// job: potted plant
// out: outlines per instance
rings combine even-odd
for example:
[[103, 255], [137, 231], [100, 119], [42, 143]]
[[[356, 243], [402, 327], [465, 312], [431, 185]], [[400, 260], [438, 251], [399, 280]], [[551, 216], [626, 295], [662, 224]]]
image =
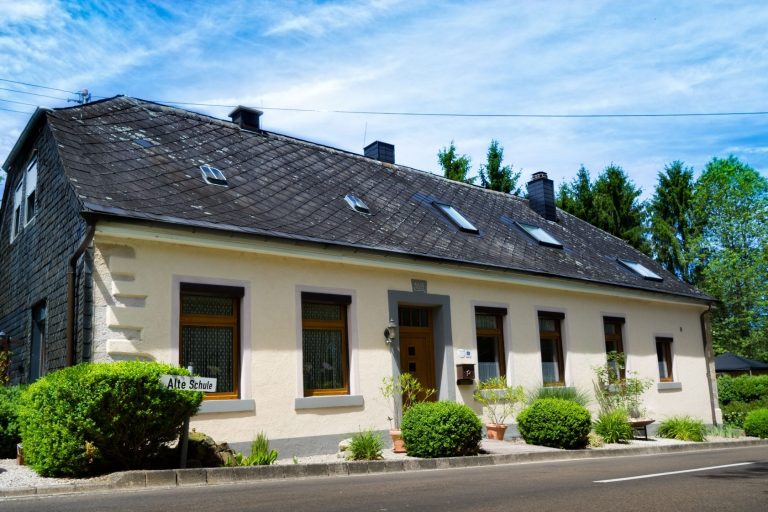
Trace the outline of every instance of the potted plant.
[[474, 394], [475, 400], [481, 404], [486, 411], [488, 421], [486, 425], [487, 435], [489, 439], [503, 440], [507, 427], [506, 421], [514, 412], [515, 406], [524, 400], [524, 391], [521, 385], [513, 387], [508, 385], [505, 377], [492, 377], [480, 383]]
[[403, 414], [415, 403], [426, 400], [436, 393], [436, 389], [424, 388], [422, 385], [414, 376], [409, 373], [402, 373], [397, 376], [391, 376], [383, 378], [380, 390], [383, 397], [391, 400], [392, 410], [393, 414], [388, 419], [391, 427], [389, 432], [393, 443], [393, 451], [396, 453], [403, 453], [406, 451], [402, 437], [400, 426]]

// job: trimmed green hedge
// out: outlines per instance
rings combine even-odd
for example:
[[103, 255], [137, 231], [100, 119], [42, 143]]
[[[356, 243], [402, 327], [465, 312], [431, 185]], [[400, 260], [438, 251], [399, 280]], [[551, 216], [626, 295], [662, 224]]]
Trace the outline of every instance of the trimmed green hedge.
[[768, 438], [768, 409], [759, 409], [749, 413], [744, 422], [745, 433], [750, 436], [758, 437], [763, 439]]
[[0, 386], [0, 458], [16, 458], [16, 445], [21, 442], [19, 430], [18, 411], [24, 386], [12, 386], [6, 387]]
[[428, 458], [475, 455], [479, 452], [482, 435], [482, 423], [472, 409], [465, 405], [449, 401], [425, 402], [415, 404], [404, 413], [401, 425], [402, 435], [408, 455], [418, 457]]
[[726, 375], [717, 378], [718, 392], [719, 399], [721, 406], [725, 406], [733, 402], [742, 402], [746, 403], [764, 400], [768, 400], [768, 375], [751, 376], [747, 375], [732, 377]]
[[151, 362], [127, 361], [115, 363], [86, 363], [63, 369], [47, 375], [30, 386], [23, 395], [19, 415], [26, 462], [42, 476], [83, 476], [118, 470], [149, 468], [160, 453], [162, 447], [179, 436], [185, 418], [197, 412], [203, 393], [171, 390], [164, 387], [159, 380], [161, 374], [188, 375], [187, 370], [166, 364]]
[[591, 415], [586, 408], [572, 401], [555, 398], [545, 398], [534, 401], [529, 407], [522, 410], [517, 417], [519, 430], [524, 440], [530, 444], [568, 449], [579, 448], [586, 446], [591, 427]]

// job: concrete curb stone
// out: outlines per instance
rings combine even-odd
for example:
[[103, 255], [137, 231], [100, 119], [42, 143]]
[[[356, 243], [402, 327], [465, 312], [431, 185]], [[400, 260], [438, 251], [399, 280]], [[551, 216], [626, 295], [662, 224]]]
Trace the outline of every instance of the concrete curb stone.
[[768, 446], [768, 440], [744, 440], [638, 447], [627, 449], [562, 450], [491, 454], [485, 454], [474, 457], [457, 457], [434, 459], [413, 459], [366, 461], [341, 461], [337, 463], [320, 463], [285, 465], [161, 470], [143, 470], [114, 473], [101, 482], [78, 483], [43, 487], [25, 487], [0, 489], [0, 498], [10, 498], [129, 489], [215, 485], [264, 480], [345, 476], [357, 475], [498, 465], [544, 461], [566, 460], [698, 451], [755, 446]]

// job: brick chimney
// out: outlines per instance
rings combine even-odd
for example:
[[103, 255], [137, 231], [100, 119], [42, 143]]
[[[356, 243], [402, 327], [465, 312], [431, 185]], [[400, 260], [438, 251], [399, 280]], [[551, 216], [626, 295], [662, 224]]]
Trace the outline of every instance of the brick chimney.
[[557, 221], [554, 190], [554, 184], [552, 180], [548, 179], [546, 172], [537, 172], [533, 174], [531, 181], [527, 185], [529, 205], [534, 211], [546, 219], [552, 221]]
[[371, 158], [382, 162], [394, 164], [395, 162], [395, 150], [394, 145], [379, 141], [375, 141], [364, 148], [364, 157]]
[[229, 115], [233, 123], [237, 124], [242, 129], [250, 131], [260, 131], [260, 117], [263, 113], [262, 111], [244, 106], [237, 106]]

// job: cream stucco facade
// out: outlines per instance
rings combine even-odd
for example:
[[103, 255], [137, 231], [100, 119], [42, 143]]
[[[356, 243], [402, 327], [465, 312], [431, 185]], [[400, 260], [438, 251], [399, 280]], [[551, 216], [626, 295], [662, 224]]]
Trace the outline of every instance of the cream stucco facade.
[[[455, 363], [476, 363], [475, 306], [506, 307], [503, 329], [508, 381], [532, 389], [543, 383], [537, 311], [563, 312], [562, 332], [566, 385], [591, 391], [594, 367], [605, 362], [604, 316], [624, 318], [623, 337], [628, 369], [657, 383], [643, 397], [648, 413], [656, 419], [685, 413], [711, 423], [716, 412], [712, 407], [701, 323], [706, 304], [673, 296], [500, 271], [495, 271], [305, 244], [104, 221], [98, 223], [94, 244], [94, 359], [105, 361], [140, 358], [179, 363], [179, 293], [181, 282], [234, 286], [244, 290], [240, 306], [240, 400], [207, 401], [191, 425], [218, 440], [241, 446], [262, 430], [284, 450], [281, 455], [290, 456], [293, 441], [297, 452], [335, 442], [340, 436], [363, 429], [386, 430], [391, 409], [379, 390], [382, 379], [397, 371], [396, 357], [382, 334], [399, 302], [427, 304], [441, 310], [439, 321], [447, 328], [435, 331], [436, 343], [444, 348], [435, 361], [440, 398], [462, 401], [482, 413], [472, 398], [474, 386], [456, 385]], [[301, 346], [301, 292], [331, 293], [352, 296], [348, 311], [349, 396], [341, 397], [303, 397]], [[660, 384], [655, 341], [657, 337], [672, 338], [674, 382]], [[413, 292], [412, 279], [427, 281], [427, 292]], [[456, 351], [469, 350], [468, 358]]]

